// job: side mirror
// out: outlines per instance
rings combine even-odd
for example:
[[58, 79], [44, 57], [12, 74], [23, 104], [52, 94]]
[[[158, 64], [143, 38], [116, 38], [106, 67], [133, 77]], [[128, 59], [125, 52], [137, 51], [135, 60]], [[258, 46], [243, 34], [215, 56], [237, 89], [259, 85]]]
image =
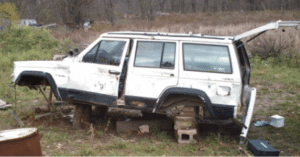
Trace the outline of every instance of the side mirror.
[[77, 56], [79, 54], [79, 50], [80, 49], [76, 48], [72, 50], [67, 53], [71, 56]]

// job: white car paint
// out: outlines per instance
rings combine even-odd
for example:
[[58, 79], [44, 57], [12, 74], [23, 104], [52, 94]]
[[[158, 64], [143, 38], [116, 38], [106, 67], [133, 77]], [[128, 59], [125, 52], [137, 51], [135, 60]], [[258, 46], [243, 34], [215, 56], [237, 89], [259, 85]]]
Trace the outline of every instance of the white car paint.
[[[83, 61], [73, 63], [70, 68], [70, 73], [69, 78], [68, 89], [72, 89], [89, 92], [113, 96], [118, 96], [118, 91], [119, 81], [120, 75], [110, 74], [109, 71], [119, 72], [121, 73], [124, 61], [125, 56], [128, 49], [129, 44], [129, 40], [127, 39], [115, 39], [111, 38], [113, 39], [104, 39], [102, 40], [109, 41], [125, 41], [126, 43], [123, 51], [122, 56], [121, 62], [119, 66], [107, 65], [92, 63], [87, 63], [81, 62]], [[100, 40], [96, 40], [99, 42], [94, 43], [93, 46], [94, 46], [101, 41]], [[84, 56], [85, 55], [80, 55], [81, 61]], [[89, 46], [89, 50], [93, 48]], [[90, 51], [85, 52], [87, 53]]]
[[176, 45], [175, 61], [175, 65], [174, 69], [151, 68], [147, 67], [136, 67], [135, 68], [134, 63], [137, 41], [152, 42], [153, 42], [153, 40], [149, 40], [145, 39], [147, 40], [134, 40], [134, 49], [132, 49], [131, 56], [129, 61], [127, 77], [125, 95], [128, 96], [133, 96], [149, 98], [153, 98], [157, 99], [164, 89], [165, 89], [171, 86], [176, 86], [178, 83], [178, 67], [179, 42], [174, 42], [165, 40], [155, 41], [158, 42], [164, 42], [175, 43]]

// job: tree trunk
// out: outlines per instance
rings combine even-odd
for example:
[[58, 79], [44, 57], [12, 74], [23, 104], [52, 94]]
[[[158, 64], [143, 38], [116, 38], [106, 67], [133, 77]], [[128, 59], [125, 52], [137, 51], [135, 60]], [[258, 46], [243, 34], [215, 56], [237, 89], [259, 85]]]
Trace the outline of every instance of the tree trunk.
[[180, 6], [180, 9], [181, 13], [185, 13], [185, 1], [184, 0], [180, 0], [179, 2]]
[[161, 12], [165, 11], [164, 10], [164, 8], [165, 2], [167, 0], [159, 0], [160, 13]]
[[104, 5], [105, 9], [104, 7], [106, 17], [109, 22], [110, 22], [113, 27], [114, 23], [114, 16], [113, 5], [112, 0], [104, 0]]
[[193, 13], [196, 13], [196, 0], [192, 0], [191, 2], [192, 10]]
[[208, 0], [204, 0], [203, 11], [203, 12], [207, 12], [208, 10], [209, 5], [209, 1]]
[[149, 0], [148, 6], [149, 8], [148, 18], [151, 22], [153, 19], [153, 11], [152, 0]]
[[127, 4], [127, 15], [131, 14], [130, 13], [130, 0], [126, 0]]
[[139, 0], [140, 9], [141, 13], [141, 18], [144, 19], [145, 19], [145, 9], [143, 4], [144, 0]]
[[170, 4], [171, 2], [171, 12], [175, 12], [175, 0], [171, 0]]

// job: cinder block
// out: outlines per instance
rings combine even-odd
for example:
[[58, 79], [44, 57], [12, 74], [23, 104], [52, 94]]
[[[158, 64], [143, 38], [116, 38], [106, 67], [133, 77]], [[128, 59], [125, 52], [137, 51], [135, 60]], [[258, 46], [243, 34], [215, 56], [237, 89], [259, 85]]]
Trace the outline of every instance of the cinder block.
[[[178, 143], [183, 144], [192, 143], [197, 141], [194, 139], [193, 140], [193, 136], [197, 134], [197, 130], [195, 129], [192, 129], [188, 130], [177, 130], [178, 138]], [[183, 135], [186, 135], [190, 138], [186, 139], [183, 139]]]
[[175, 121], [175, 125], [179, 126], [188, 127], [192, 126], [192, 121]]
[[176, 116], [175, 118], [175, 122], [174, 129], [177, 130], [186, 130], [193, 129], [197, 128], [197, 119], [194, 117], [177, 116]]

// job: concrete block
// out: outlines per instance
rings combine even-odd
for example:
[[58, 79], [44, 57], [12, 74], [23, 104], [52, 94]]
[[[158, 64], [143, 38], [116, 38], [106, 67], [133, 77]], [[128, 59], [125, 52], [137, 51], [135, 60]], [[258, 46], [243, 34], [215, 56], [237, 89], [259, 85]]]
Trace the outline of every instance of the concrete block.
[[142, 133], [149, 133], [149, 125], [141, 125], [139, 128], [139, 129], [141, 132]]
[[164, 120], [142, 120], [124, 121], [117, 121], [116, 124], [116, 128], [117, 132], [124, 131], [135, 131], [139, 130], [139, 126], [144, 125], [148, 125], [150, 129], [151, 128], [155, 126], [159, 126], [160, 130], [172, 130], [173, 128], [173, 120], [169, 120], [168, 119]]
[[[177, 130], [178, 138], [178, 143], [183, 144], [192, 143], [197, 141], [195, 140], [194, 140], [193, 136], [197, 134], [197, 130], [196, 129], [192, 129], [190, 130]], [[183, 138], [183, 136], [187, 136], [189, 138], [187, 139]]]

